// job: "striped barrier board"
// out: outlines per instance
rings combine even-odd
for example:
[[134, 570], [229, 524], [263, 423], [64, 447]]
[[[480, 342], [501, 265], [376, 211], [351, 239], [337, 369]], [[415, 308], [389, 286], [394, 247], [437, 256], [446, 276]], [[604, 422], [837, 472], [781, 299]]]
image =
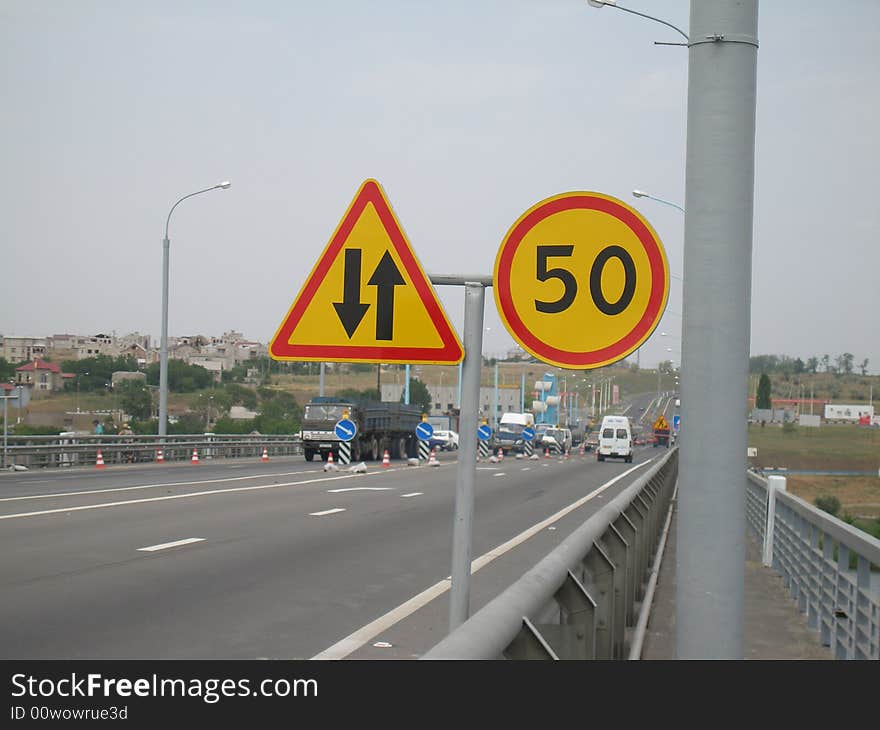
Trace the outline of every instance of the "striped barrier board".
[[418, 442], [418, 457], [420, 461], [427, 461], [429, 458], [429, 453], [430, 451], [428, 441], [420, 440]]
[[339, 449], [339, 460], [341, 465], [347, 465], [350, 463], [351, 455], [351, 446], [350, 442], [340, 442]]

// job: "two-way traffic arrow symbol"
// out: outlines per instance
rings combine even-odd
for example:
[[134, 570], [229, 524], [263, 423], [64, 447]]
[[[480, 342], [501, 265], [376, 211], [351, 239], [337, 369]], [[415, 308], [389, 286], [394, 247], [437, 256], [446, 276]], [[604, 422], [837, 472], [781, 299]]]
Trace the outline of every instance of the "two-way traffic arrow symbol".
[[333, 305], [349, 338], [351, 338], [359, 325], [370, 305], [360, 302], [360, 282], [362, 249], [346, 249], [344, 265], [343, 296], [343, 301]]
[[[406, 283], [389, 252], [387, 249], [366, 285], [377, 287], [376, 321], [375, 336], [377, 340], [393, 340], [394, 305], [394, 288]], [[360, 301], [362, 249], [347, 248], [345, 252], [343, 290], [343, 301], [332, 303], [349, 338], [353, 336], [370, 306]]]

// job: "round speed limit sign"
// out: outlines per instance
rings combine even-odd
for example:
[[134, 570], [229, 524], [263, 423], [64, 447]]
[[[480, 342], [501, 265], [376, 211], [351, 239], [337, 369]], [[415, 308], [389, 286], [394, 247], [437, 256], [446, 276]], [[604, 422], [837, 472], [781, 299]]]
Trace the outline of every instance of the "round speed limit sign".
[[647, 221], [635, 210], [616, 198], [596, 192], [571, 192], [550, 197], [531, 207], [513, 224], [501, 244], [495, 261], [493, 289], [498, 311], [510, 334], [524, 349], [542, 361], [568, 369], [591, 369], [617, 362], [636, 350], [658, 325], [668, 298], [669, 274], [667, 261], [660, 239]]

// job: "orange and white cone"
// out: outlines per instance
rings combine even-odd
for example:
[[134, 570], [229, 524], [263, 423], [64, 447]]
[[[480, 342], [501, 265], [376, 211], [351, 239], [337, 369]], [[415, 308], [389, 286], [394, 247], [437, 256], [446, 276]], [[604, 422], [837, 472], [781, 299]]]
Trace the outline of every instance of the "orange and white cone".
[[435, 450], [432, 448], [430, 451], [429, 459], [427, 463], [428, 466], [439, 466], [439, 462], [436, 458], [435, 454]]
[[102, 452], [100, 449], [97, 451], [96, 466], [97, 469], [104, 469], [105, 465], [102, 454]]
[[194, 448], [192, 453], [191, 462], [193, 464], [200, 464], [199, 460], [198, 453], [196, 448]]
[[159, 463], [164, 463], [164, 457], [162, 448], [157, 450], [156, 462]]
[[331, 451], [329, 452], [328, 452], [326, 464], [331, 466], [334, 464], [333, 455], [332, 451]]
[[501, 448], [499, 448], [497, 453], [497, 457], [499, 460], [503, 460], [504, 455], [503, 453], [503, 449]]
[[550, 451], [548, 446], [546, 449], [545, 447], [545, 458], [548, 459], [550, 458]]
[[568, 460], [569, 458], [569, 451], [567, 448], [564, 453], [564, 460]]
[[267, 447], [264, 447], [261, 459], [264, 462], [268, 462], [269, 460], [268, 452]]
[[384, 452], [383, 456], [382, 465], [384, 467], [389, 467], [390, 465], [390, 459], [388, 450], [386, 449]]

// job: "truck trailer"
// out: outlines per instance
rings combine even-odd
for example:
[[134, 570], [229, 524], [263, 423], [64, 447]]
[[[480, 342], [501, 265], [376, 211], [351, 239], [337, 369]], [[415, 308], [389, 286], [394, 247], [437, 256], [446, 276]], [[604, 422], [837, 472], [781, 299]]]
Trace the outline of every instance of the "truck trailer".
[[319, 396], [311, 399], [305, 406], [301, 434], [305, 461], [312, 461], [317, 454], [325, 462], [330, 452], [337, 461], [340, 441], [335, 432], [335, 425], [346, 416], [357, 425], [357, 434], [351, 442], [351, 458], [352, 462], [382, 459], [386, 449], [391, 458], [406, 459], [417, 455], [415, 429], [422, 419], [421, 407], [393, 402], [341, 400], [335, 397]]

